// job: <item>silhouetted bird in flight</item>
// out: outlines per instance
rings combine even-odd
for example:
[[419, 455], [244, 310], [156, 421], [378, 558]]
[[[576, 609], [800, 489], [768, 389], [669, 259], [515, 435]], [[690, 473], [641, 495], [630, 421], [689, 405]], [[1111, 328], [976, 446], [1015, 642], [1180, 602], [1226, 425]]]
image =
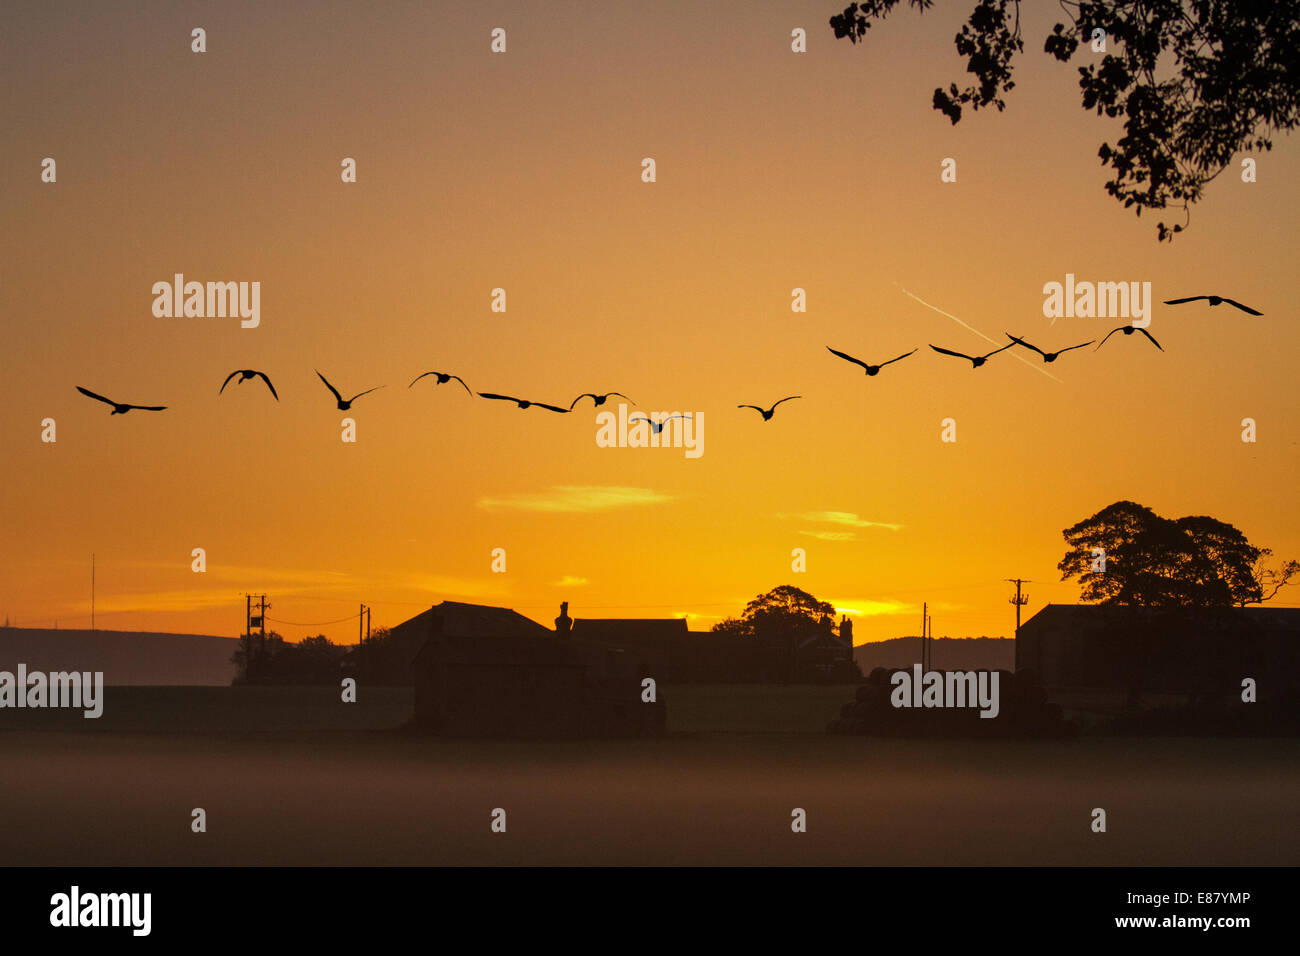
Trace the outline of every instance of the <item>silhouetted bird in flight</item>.
[[593, 399], [594, 407], [599, 407], [605, 404], [610, 397], [616, 395], [634, 404], [637, 404], [625, 395], [617, 392], [612, 392], [601, 395], [590, 393], [585, 393], [577, 397], [571, 405], [570, 409], [576, 406], [577, 401], [584, 397], [589, 397]]
[[516, 403], [520, 409], [526, 409], [530, 407], [537, 407], [542, 408], [559, 413], [569, 413], [570, 409], [539, 402], [516, 398], [509, 396], [491, 393], [483, 393], [481, 392], [477, 394], [485, 399], [508, 401]]
[[639, 418], [635, 417], [629, 417], [629, 423], [637, 421], [646, 421], [649, 425], [653, 434], [659, 435], [666, 425], [671, 421], [677, 418], [687, 419], [691, 417], [690, 415], [674, 414], [663, 419], [657, 423], [647, 417], [643, 416]]
[[773, 417], [776, 407], [786, 401], [794, 399], [801, 398], [802, 396], [795, 395], [784, 398], [775, 403], [771, 408], [765, 410], [758, 406], [752, 405], [738, 405], [737, 408], [751, 408], [760, 412], [764, 421], [769, 421]]
[[407, 386], [409, 388], [422, 378], [431, 375], [436, 376], [436, 384], [440, 385], [447, 384], [450, 380], [454, 380], [460, 383], [471, 397], [473, 397], [473, 393], [459, 376], [433, 371], [429, 371], [418, 376]]
[[362, 396], [385, 386], [379, 386], [368, 389], [351, 397], [350, 399], [344, 400], [338, 391], [328, 381], [317, 369], [316, 373], [336, 399], [338, 409], [345, 411], [350, 409], [352, 403]]
[[1165, 300], [1164, 304], [1174, 305], [1203, 300], [1208, 300], [1210, 306], [1217, 306], [1225, 302], [1249, 314], [1259, 316], [1263, 314], [1230, 298], [1212, 295], [1202, 295], [1171, 300]]
[[1150, 333], [1141, 327], [1136, 327], [1132, 325], [1125, 325], [1112, 330], [1103, 338], [1094, 351], [1098, 350], [1105, 342], [1111, 336], [1117, 332], [1121, 332], [1125, 335], [1131, 335], [1135, 332], [1140, 332], [1148, 338], [1154, 346], [1163, 352], [1163, 349]]
[[1041, 355], [1045, 363], [1049, 363], [1054, 362], [1062, 353], [1072, 350], [1084, 347], [1088, 345], [1093, 344], [1094, 340], [1065, 348], [1054, 352], [1045, 352], [1020, 338], [1007, 333], [1013, 344], [1018, 344], [1034, 351]]
[[274, 397], [278, 402], [278, 395], [268, 376], [264, 373], [259, 371], [249, 369], [233, 371], [223, 383], [219, 392], [221, 395], [229, 381], [237, 375], [240, 376], [239, 380], [236, 384], [242, 384], [243, 382], [254, 378], [260, 376], [264, 381]]
[[110, 415], [123, 414], [133, 409], [148, 410], [163, 410], [167, 408], [166, 406], [145, 406], [126, 403], [117, 403], [103, 396], [90, 391], [80, 386], [76, 386], [77, 390], [83, 394], [89, 397], [112, 406], [114, 408]]
[[892, 359], [877, 365], [871, 365], [846, 353], [827, 347], [831, 353], [847, 361], [860, 366], [865, 370], [865, 374], [869, 376], [876, 376], [884, 366], [891, 364], [909, 356], [914, 353], [916, 349]]
[[958, 357], [970, 360], [974, 368], [978, 368], [984, 364], [992, 356], [1011, 347], [1015, 343], [1008, 343], [1007, 345], [981, 356], [972, 356], [931, 345], [930, 346], [934, 351], [954, 357]]

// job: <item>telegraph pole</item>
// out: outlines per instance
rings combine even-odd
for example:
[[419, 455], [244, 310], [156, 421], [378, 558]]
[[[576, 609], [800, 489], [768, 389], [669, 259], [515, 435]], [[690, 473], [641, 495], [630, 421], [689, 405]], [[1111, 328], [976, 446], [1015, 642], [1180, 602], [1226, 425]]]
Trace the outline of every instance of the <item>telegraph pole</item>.
[[929, 670], [933, 665], [932, 657], [933, 647], [932, 641], [933, 639], [933, 626], [932, 616], [927, 616], [927, 636], [926, 640], [927, 656], [927, 660], [925, 670]]
[[251, 631], [252, 616], [251, 611], [251, 602], [252, 598], [251, 594], [246, 594], [246, 600], [245, 635], [243, 640], [244, 658], [244, 680], [250, 680], [252, 668], [253, 650]]
[[358, 642], [359, 646], [364, 644], [369, 637], [369, 608], [363, 603], [359, 605], [358, 628]]
[[923, 674], [928, 668], [928, 663], [929, 659], [927, 630], [929, 617], [928, 614], [928, 603], [923, 602], [923, 611], [921, 635], [921, 661]]
[[[265, 611], [271, 607], [264, 594], [258, 596], [258, 616], [252, 613], [254, 595], [246, 594], [246, 624], [244, 641], [245, 649], [245, 676], [248, 677], [253, 664], [254, 658], [264, 658], [266, 653], [266, 622]], [[256, 625], [259, 631], [256, 655], [254, 651], [254, 645], [252, 639], [252, 629]]]
[[95, 631], [95, 556], [92, 552], [92, 602], [91, 626], [92, 635]]
[[264, 658], [266, 654], [266, 630], [265, 625], [266, 621], [265, 614], [266, 609], [270, 606], [266, 601], [266, 595], [263, 593], [260, 597], [258, 622], [260, 629], [259, 645], [260, 649], [259, 653]]
[[1009, 598], [1009, 602], [1016, 606], [1015, 645], [1015, 661], [1014, 665], [1017, 671], [1020, 669], [1020, 645], [1018, 640], [1021, 623], [1021, 608], [1028, 603], [1029, 597], [1027, 593], [1022, 593], [1022, 584], [1031, 583], [1018, 578], [1005, 580], [1015, 584], [1017, 589], [1014, 597]]

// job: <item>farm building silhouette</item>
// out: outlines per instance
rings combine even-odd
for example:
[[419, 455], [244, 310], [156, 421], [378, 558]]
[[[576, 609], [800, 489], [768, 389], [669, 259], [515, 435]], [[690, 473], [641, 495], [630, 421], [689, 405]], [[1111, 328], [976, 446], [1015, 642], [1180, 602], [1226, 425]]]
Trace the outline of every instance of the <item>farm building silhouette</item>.
[[1239, 690], [1242, 678], [1256, 678], [1264, 695], [1266, 687], [1284, 689], [1300, 678], [1300, 608], [1235, 607], [1203, 609], [1048, 604], [1020, 627], [1016, 641], [1016, 669], [1033, 668], [1046, 689], [1140, 690], [1200, 694]]
[[403, 644], [425, 637], [412, 661], [416, 729], [443, 735], [474, 737], [527, 737], [656, 736], [666, 732], [666, 710], [662, 700], [643, 700], [643, 679], [657, 679], [642, 659], [621, 647], [578, 639], [564, 603], [554, 632], [509, 609], [445, 602], [393, 629]]

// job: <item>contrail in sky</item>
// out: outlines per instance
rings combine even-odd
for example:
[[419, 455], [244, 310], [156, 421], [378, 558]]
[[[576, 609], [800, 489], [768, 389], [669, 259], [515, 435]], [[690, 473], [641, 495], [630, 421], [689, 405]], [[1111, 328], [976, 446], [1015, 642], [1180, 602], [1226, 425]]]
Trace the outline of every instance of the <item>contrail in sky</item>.
[[[998, 346], [1002, 344], [969, 325], [958, 317], [935, 306], [915, 295], [908, 290], [899, 286], [903, 293], [928, 308], [955, 321], [968, 330], [980, 336], [993, 345]], [[1017, 353], [1013, 351], [1013, 356], [1024, 364], [1060, 384], [1064, 384], [1062, 380], [1053, 375], [1044, 368], [1029, 361]]]

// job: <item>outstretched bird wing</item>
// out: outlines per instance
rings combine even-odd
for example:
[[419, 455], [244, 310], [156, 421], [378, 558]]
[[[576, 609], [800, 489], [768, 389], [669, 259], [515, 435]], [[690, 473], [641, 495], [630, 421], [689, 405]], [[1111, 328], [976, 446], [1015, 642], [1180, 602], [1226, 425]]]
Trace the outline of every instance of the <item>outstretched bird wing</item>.
[[1164, 304], [1174, 305], [1175, 304], [1181, 304], [1194, 301], [1203, 300], [1207, 300], [1211, 297], [1207, 295], [1202, 295], [1169, 300], [1164, 300]]
[[867, 369], [869, 364], [846, 353], [827, 347], [831, 353], [847, 361]]
[[1247, 313], [1258, 316], [1263, 314], [1232, 299], [1226, 297], [1222, 300]]
[[219, 390], [219, 394], [224, 393], [224, 389], [231, 379], [240, 374], [240, 370], [236, 370], [229, 375], [225, 380], [223, 384]]
[[117, 403], [103, 396], [88, 390], [80, 386], [76, 386], [78, 391], [87, 396], [113, 406], [116, 407]]
[[754, 405], [738, 405], [737, 408], [751, 408], [762, 413], [766, 412], [767, 410]]
[[366, 390], [353, 396], [353, 397], [348, 400], [349, 403], [354, 402], [361, 397], [369, 393], [387, 386], [380, 385]]
[[275, 389], [268, 376], [263, 372], [258, 371], [256, 374], [261, 377], [274, 397], [278, 402], [278, 394]]
[[1146, 336], [1159, 350], [1163, 351], [1163, 349], [1156, 340], [1145, 328], [1139, 327], [1134, 327], [1140, 332]]
[[1045, 352], [1020, 338], [1012, 335], [1010, 333], [1006, 333], [1012, 341], [1012, 344], [1018, 344], [1031, 349], [1041, 355], [1047, 357]]
[[520, 404], [523, 400], [509, 396], [500, 394], [478, 392], [479, 396], [487, 399], [508, 401]]
[[417, 376], [408, 386], [408, 388], [412, 387], [420, 379], [429, 375], [434, 375], [439, 374], [432, 371], [428, 371]]
[[539, 402], [531, 402], [531, 406], [547, 409], [559, 413], [569, 413], [570, 409]]
[[1112, 330], [1103, 338], [1094, 351], [1099, 350], [1111, 336], [1117, 332], [1121, 332], [1126, 327], [1122, 326]]
[[464, 381], [460, 377], [455, 375], [451, 375], [450, 378], [455, 380], [460, 383], [470, 396], [473, 397], [473, 393], [468, 387]]
[[636, 403], [627, 396], [622, 393], [616, 392], [610, 392], [605, 396], [606, 398], [617, 395], [618, 396], [636, 404]]
[[796, 395], [792, 396], [789, 396], [778, 401], [772, 406], [773, 410], [778, 406], [784, 402], [795, 399], [802, 398], [802, 396]]
[[589, 397], [593, 399], [594, 403], [598, 397], [592, 393], [584, 393], [575, 398], [569, 409], [571, 410], [575, 407], [577, 402], [581, 400], [581, 398], [585, 397]]
[[955, 357], [959, 357], [973, 361], [973, 357], [962, 353], [930, 345], [931, 348], [937, 352]]
[[1059, 350], [1057, 354], [1061, 354], [1067, 351], [1075, 349], [1080, 348], [1093, 344], [1095, 340], [1091, 340], [1088, 342], [1086, 342], [1079, 345], [1072, 346]]
[[914, 349], [909, 352], [887, 361], [881, 363], [881, 367], [895, 362], [914, 354], [917, 349]]
[[165, 410], [167, 406], [145, 406], [130, 404], [125, 405], [127, 409], [150, 410]]
[[989, 357], [1010, 348], [1016, 343], [1012, 342], [998, 349], [994, 350], [981, 357], [986, 359]]
[[335, 397], [337, 401], [342, 402], [343, 400], [340, 394], [318, 370], [316, 372], [318, 376], [327, 387], [329, 390]]

